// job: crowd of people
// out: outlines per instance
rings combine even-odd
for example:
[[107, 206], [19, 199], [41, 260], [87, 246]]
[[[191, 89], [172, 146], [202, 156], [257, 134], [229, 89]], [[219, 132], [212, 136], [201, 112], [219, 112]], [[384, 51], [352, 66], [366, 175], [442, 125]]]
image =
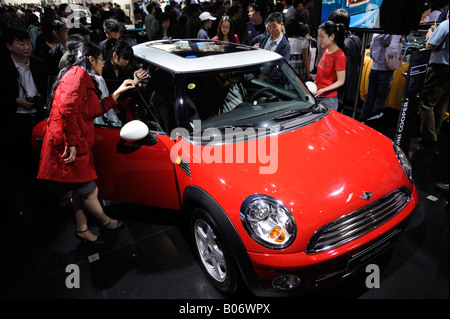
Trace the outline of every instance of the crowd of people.
[[[290, 22], [289, 31], [285, 36], [292, 42], [302, 40], [302, 46], [295, 45], [299, 51], [293, 52], [294, 58], [299, 63], [294, 63], [299, 73], [306, 79], [310, 79], [310, 72], [308, 51], [304, 50], [311, 39], [311, 29], [314, 34], [317, 26], [310, 27], [311, 15], [313, 8], [313, 0], [288, 0], [284, 3], [265, 0], [257, 0], [251, 3], [247, 0], [193, 2], [187, 1], [179, 2], [171, 1], [167, 4], [162, 5], [157, 2], [134, 2], [134, 20], [135, 26], [142, 26], [146, 32], [145, 39], [154, 40], [172, 38], [195, 38], [210, 39], [254, 45], [260, 41], [263, 35], [267, 35], [266, 20], [271, 13], [276, 12], [282, 14], [283, 30]], [[67, 37], [72, 34], [80, 34], [89, 38], [91, 42], [99, 44], [111, 37], [110, 33], [115, 33], [114, 37], [132, 38], [124, 25], [132, 24], [130, 17], [126, 15], [120, 5], [108, 3], [100, 4], [89, 4], [90, 18], [90, 25], [84, 15], [75, 28], [72, 20], [66, 20], [72, 14], [70, 6], [63, 4], [56, 6], [47, 6], [29, 5], [0, 7], [0, 33], [3, 34], [9, 26], [25, 29], [29, 34], [33, 49], [33, 55], [43, 60], [49, 65], [51, 75], [56, 75], [58, 71], [58, 66], [56, 62], [65, 53]], [[115, 20], [114, 24], [108, 24], [107, 20]], [[8, 53], [3, 45], [1, 53]]]
[[[146, 76], [144, 70], [131, 71], [127, 66], [133, 57], [132, 45], [137, 42], [125, 26], [132, 21], [117, 4], [105, 3], [101, 5], [89, 4], [90, 18], [89, 25], [86, 16], [79, 15], [77, 20], [71, 20], [73, 16], [67, 4], [43, 7], [36, 5], [0, 7], [0, 20], [1, 52], [0, 68], [5, 71], [0, 80], [0, 91], [5, 105], [3, 113], [13, 119], [7, 123], [2, 124], [0, 138], [13, 152], [12, 158], [2, 160], [3, 176], [9, 176], [6, 181], [16, 181], [18, 176], [11, 176], [15, 171], [35, 178], [38, 168], [37, 163], [29, 165], [33, 158], [29, 137], [34, 126], [46, 116], [44, 106], [47, 98], [57, 92], [48, 79], [57, 78], [56, 85], [60, 85], [61, 76], [71, 74], [85, 86], [93, 85], [98, 91], [100, 100], [108, 101], [108, 97], [119, 91], [115, 98]], [[342, 110], [345, 105], [352, 105], [355, 94], [358, 90], [357, 73], [361, 64], [361, 39], [349, 30], [350, 15], [345, 9], [338, 9], [330, 15], [325, 23], [315, 26], [312, 19], [314, 9], [312, 0], [286, 0], [282, 3], [268, 0], [257, 0], [251, 3], [247, 0], [217, 1], [195, 3], [188, 1], [181, 5], [173, 0], [163, 7], [156, 2], [134, 2], [134, 21], [144, 29], [146, 40], [156, 40], [174, 38], [196, 38], [239, 43], [277, 52], [289, 62], [302, 81], [315, 81], [317, 88], [315, 95], [322, 103], [335, 110]], [[434, 73], [427, 78], [426, 86], [430, 85], [422, 102], [420, 114], [423, 118], [423, 129], [429, 142], [436, 142], [436, 136], [448, 105], [448, 16], [447, 12], [446, 33], [442, 26], [434, 36], [434, 30], [426, 36], [431, 40], [429, 49], [441, 51], [431, 60], [440, 65], [447, 65], [445, 75], [440, 68], [431, 68]], [[371, 56], [374, 61], [369, 78], [369, 91], [361, 111], [360, 120], [366, 122], [381, 116], [391, 84], [393, 72], [384, 63], [387, 47], [391, 58], [398, 54], [404, 41], [401, 35], [374, 34], [371, 44]], [[95, 179], [95, 173], [80, 185], [73, 185], [81, 180], [69, 179], [77, 193], [78, 212], [83, 207], [93, 207], [102, 224], [116, 228], [120, 222], [110, 219], [100, 210], [97, 202], [91, 203], [89, 195], [96, 197], [96, 186], [88, 183]], [[75, 160], [77, 151], [66, 139], [60, 146], [61, 156], [70, 163]], [[83, 218], [77, 228], [77, 236], [94, 242], [98, 239], [88, 231]], [[82, 60], [91, 77], [67, 70]], [[423, 19], [436, 19], [437, 13], [425, 6]], [[437, 81], [445, 81], [444, 76], [447, 84], [438, 92], [432, 91]], [[317, 59], [311, 54], [316, 48], [324, 52]], [[127, 118], [117, 118], [105, 117], [104, 120], [119, 122]], [[95, 54], [85, 54], [89, 46]], [[53, 105], [53, 109], [60, 111], [65, 108]], [[432, 110], [439, 110], [439, 114], [434, 115]], [[49, 176], [44, 174], [41, 167], [40, 176]], [[437, 79], [430, 78], [437, 73]], [[115, 80], [106, 84], [105, 80]]]

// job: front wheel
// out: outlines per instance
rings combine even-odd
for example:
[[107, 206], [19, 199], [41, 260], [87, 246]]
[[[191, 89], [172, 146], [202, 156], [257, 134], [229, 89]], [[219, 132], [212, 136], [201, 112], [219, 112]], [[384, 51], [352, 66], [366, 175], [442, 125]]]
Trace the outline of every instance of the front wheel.
[[193, 234], [195, 248], [203, 269], [206, 274], [215, 287], [221, 291], [228, 294], [237, 292], [241, 286], [235, 263], [230, 251], [216, 227], [209, 213], [201, 209], [194, 209], [191, 219], [191, 230]]

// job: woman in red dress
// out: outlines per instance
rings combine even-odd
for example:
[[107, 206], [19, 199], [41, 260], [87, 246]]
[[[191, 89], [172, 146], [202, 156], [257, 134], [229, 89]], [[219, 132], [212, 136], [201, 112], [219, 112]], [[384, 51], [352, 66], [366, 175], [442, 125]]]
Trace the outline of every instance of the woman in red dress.
[[53, 191], [54, 195], [61, 195], [72, 192], [72, 201], [77, 224], [76, 237], [83, 242], [101, 243], [101, 238], [90, 232], [87, 224], [86, 211], [93, 215], [103, 227], [110, 229], [116, 229], [123, 225], [121, 221], [112, 219], [105, 214], [97, 197], [98, 191], [95, 181], [97, 177], [94, 166], [92, 150], [94, 143], [94, 119], [106, 112], [117, 104], [116, 101], [120, 94], [135, 86], [133, 80], [125, 80], [119, 88], [112, 94], [100, 101], [100, 92], [96, 84], [95, 75], [102, 75], [103, 61], [101, 49], [92, 43], [82, 43], [75, 49], [73, 54], [68, 57], [68, 67], [62, 70], [55, 82], [52, 94], [52, 107], [49, 117], [41, 154], [39, 172], [37, 178], [44, 180], [49, 190]]

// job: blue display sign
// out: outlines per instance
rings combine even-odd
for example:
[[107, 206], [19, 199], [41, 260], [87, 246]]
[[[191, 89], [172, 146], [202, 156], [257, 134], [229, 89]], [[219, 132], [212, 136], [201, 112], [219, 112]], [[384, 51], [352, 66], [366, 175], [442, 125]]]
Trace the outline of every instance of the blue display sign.
[[350, 28], [372, 29], [376, 29], [380, 28], [380, 8], [383, 0], [322, 0], [321, 23], [327, 21], [330, 14], [337, 9], [345, 9], [351, 14], [350, 24]]

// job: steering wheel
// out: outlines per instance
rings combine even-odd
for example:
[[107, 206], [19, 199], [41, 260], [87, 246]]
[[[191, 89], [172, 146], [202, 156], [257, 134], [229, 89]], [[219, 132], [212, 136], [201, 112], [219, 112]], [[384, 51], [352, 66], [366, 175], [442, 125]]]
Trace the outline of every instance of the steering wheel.
[[[264, 93], [264, 97], [268, 98], [266, 97], [269, 95], [268, 101], [273, 102], [271, 101], [276, 101], [278, 100], [278, 96], [276, 91], [274, 88], [270, 87], [264, 87], [259, 89], [250, 96], [248, 100], [251, 101], [255, 101], [258, 97]], [[266, 94], [270, 92], [272, 95]]]

